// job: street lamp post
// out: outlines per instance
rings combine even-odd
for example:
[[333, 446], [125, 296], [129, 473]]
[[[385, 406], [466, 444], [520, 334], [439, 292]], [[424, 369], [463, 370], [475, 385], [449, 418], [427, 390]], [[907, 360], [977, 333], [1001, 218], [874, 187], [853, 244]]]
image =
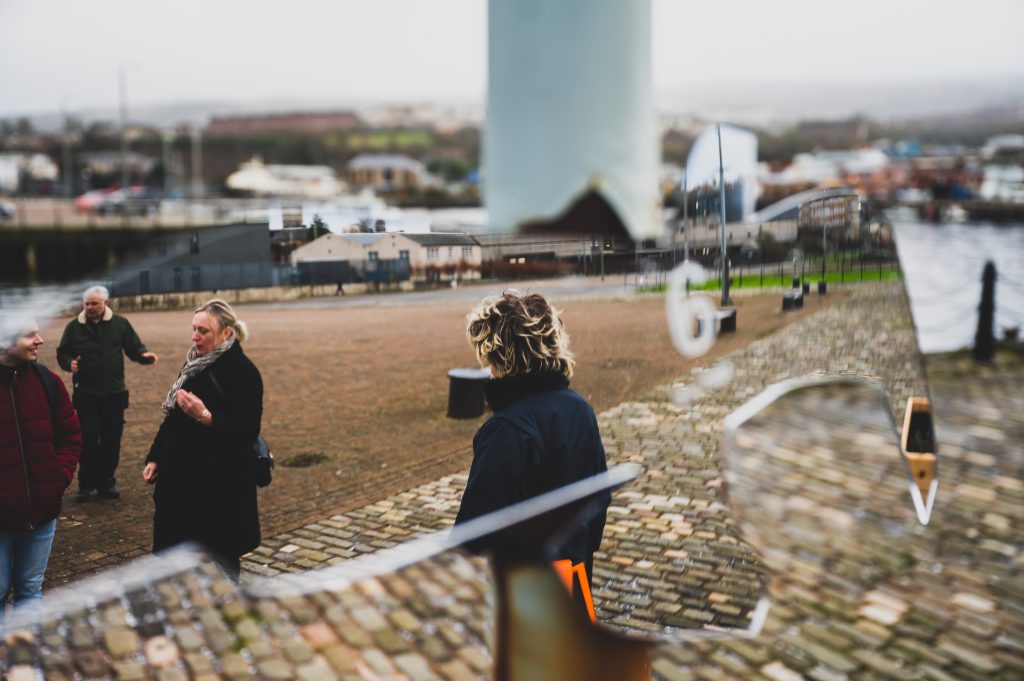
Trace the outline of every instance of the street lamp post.
[[688, 260], [688, 186], [687, 169], [684, 167], [683, 176], [683, 221], [684, 243], [684, 262]]
[[192, 172], [192, 191], [193, 199], [197, 199], [202, 198], [203, 194], [202, 161], [202, 132], [197, 123], [192, 128], [191, 132], [192, 150], [191, 160]]
[[822, 262], [821, 281], [825, 282], [826, 270], [827, 237], [827, 229], [828, 223], [834, 219], [835, 211], [834, 201], [830, 199], [829, 214], [829, 220], [825, 220], [823, 214], [822, 225]]
[[175, 134], [172, 129], [164, 130], [163, 137], [163, 151], [164, 189], [164, 200], [170, 199], [173, 191], [172, 162], [172, 145], [175, 139]]
[[726, 226], [726, 216], [724, 170], [722, 155], [722, 149], [720, 125], [716, 124], [716, 130], [718, 141], [719, 165], [719, 208], [721, 231], [721, 254], [722, 262], [721, 266], [722, 288], [721, 303], [723, 307], [730, 305], [729, 292]]
[[63, 194], [66, 199], [71, 199], [73, 194], [73, 168], [71, 148], [70, 129], [70, 118], [66, 111], [65, 104], [62, 99], [61, 106], [61, 116], [63, 120], [62, 150], [63, 162]]
[[121, 190], [127, 193], [129, 182], [127, 157], [128, 155], [127, 126], [128, 111], [127, 106], [126, 81], [126, 66], [122, 65], [119, 69], [119, 93], [120, 127], [121, 177]]

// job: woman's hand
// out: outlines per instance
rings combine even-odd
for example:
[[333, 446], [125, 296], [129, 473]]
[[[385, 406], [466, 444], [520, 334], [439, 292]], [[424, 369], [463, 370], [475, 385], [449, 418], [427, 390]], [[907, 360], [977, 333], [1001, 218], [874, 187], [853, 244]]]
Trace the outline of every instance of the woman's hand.
[[192, 393], [183, 389], [179, 389], [176, 395], [176, 402], [183, 412], [187, 415], [203, 425], [208, 426], [212, 423], [212, 415], [206, 407], [202, 400]]
[[143, 480], [148, 484], [154, 484], [157, 476], [157, 463], [153, 462], [148, 462], [145, 466], [142, 473]]

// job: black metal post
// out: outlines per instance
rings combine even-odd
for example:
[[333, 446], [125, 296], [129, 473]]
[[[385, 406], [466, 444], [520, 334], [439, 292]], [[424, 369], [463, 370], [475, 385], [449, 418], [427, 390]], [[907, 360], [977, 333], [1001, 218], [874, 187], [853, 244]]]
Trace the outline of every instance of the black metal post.
[[982, 279], [983, 287], [978, 316], [978, 323], [972, 355], [973, 359], [980, 362], [992, 362], [995, 352], [994, 320], [996, 269], [992, 262], [988, 261], [985, 266]]

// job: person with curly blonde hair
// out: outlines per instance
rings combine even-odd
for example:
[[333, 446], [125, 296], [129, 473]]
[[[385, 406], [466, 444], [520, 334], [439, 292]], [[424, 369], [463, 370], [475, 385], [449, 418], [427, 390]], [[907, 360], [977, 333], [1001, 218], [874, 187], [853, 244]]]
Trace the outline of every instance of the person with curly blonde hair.
[[[596, 417], [592, 407], [568, 385], [576, 362], [569, 348], [569, 338], [556, 309], [540, 294], [524, 294], [510, 289], [500, 296], [486, 298], [467, 316], [467, 337], [481, 365], [490, 367], [492, 376], [484, 390], [494, 413], [474, 435], [472, 465], [456, 523], [463, 522], [608, 470]], [[561, 546], [559, 558], [585, 564], [588, 578], [592, 577], [593, 554], [600, 546], [609, 496], [602, 510], [584, 522]]]

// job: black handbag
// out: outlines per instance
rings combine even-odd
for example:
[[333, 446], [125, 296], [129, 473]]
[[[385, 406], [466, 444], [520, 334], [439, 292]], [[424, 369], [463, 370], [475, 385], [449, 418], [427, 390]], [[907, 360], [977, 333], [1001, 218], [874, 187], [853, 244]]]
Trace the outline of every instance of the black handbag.
[[275, 464], [274, 456], [270, 450], [268, 444], [262, 436], [258, 436], [254, 446], [255, 458], [255, 480], [258, 487], [268, 487], [272, 480], [272, 475]]
[[[275, 466], [275, 460], [268, 444], [262, 436], [258, 435], [253, 447], [254, 456], [254, 478], [258, 487], [267, 487], [271, 483], [273, 470]], [[211, 382], [223, 399], [227, 399], [224, 392], [212, 371], [208, 370], [208, 374]]]

